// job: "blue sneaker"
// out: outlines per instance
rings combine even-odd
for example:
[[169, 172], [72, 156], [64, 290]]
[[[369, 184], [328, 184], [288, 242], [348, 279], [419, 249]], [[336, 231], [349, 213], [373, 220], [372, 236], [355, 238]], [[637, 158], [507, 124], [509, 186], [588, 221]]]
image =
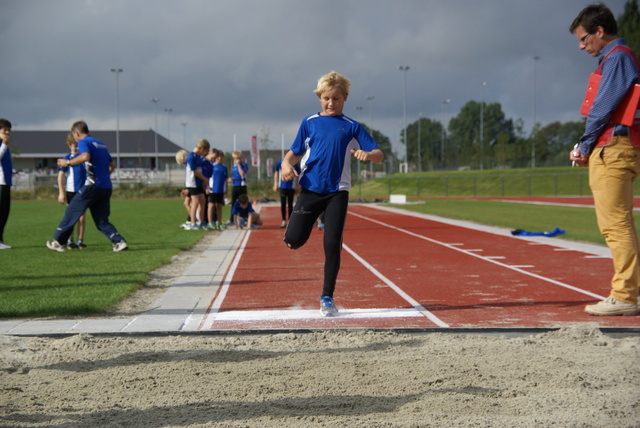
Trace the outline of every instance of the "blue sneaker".
[[321, 296], [320, 299], [320, 310], [323, 315], [327, 317], [336, 316], [338, 315], [338, 310], [334, 304], [333, 298], [325, 296]]

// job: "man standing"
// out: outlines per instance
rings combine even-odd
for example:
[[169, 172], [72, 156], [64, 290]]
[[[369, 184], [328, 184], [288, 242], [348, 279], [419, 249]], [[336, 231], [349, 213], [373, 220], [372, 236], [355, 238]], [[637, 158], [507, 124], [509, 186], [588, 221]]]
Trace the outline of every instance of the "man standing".
[[0, 121], [0, 250], [7, 249], [11, 249], [11, 246], [5, 243], [3, 235], [5, 226], [9, 216], [11, 200], [12, 172], [13, 174], [11, 155], [9, 147], [11, 139], [11, 123], [6, 119], [2, 118]]
[[640, 171], [640, 125], [630, 127], [611, 121], [612, 113], [616, 110], [627, 93], [638, 80], [638, 67], [636, 58], [623, 39], [617, 37], [617, 23], [611, 11], [603, 3], [586, 7], [571, 24], [570, 30], [577, 38], [580, 49], [599, 59], [600, 66], [596, 72], [601, 75], [598, 91], [588, 114], [585, 131], [576, 149], [570, 153], [570, 158], [576, 165], [589, 167], [589, 183], [593, 194], [598, 226], [612, 253], [614, 270], [609, 297], [602, 301], [585, 307], [586, 312], [593, 315], [634, 315], [638, 313], [638, 298], [640, 275], [639, 253], [640, 249], [633, 216], [633, 183]]
[[85, 184], [67, 206], [64, 216], [54, 234], [54, 240], [45, 242], [48, 249], [61, 252], [66, 251], [66, 244], [75, 224], [84, 212], [89, 209], [96, 226], [113, 244], [113, 252], [125, 251], [129, 246], [108, 219], [110, 212], [110, 199], [112, 192], [112, 186], [110, 175], [117, 165], [103, 143], [90, 136], [87, 124], [83, 120], [73, 123], [71, 130], [72, 136], [78, 144], [79, 155], [72, 159], [58, 159], [57, 164], [62, 168], [84, 163], [86, 168], [87, 178]]

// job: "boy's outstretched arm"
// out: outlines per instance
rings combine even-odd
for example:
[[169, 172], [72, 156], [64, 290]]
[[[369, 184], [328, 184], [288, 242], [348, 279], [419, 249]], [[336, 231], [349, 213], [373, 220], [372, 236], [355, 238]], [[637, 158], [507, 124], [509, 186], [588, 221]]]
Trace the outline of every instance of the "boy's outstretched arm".
[[370, 152], [367, 152], [363, 150], [359, 149], [360, 150], [352, 150], [350, 151], [354, 156], [357, 159], [361, 161], [370, 161], [374, 163], [381, 163], [384, 158], [383, 152], [379, 149], [375, 149]]
[[281, 177], [282, 181], [289, 181], [300, 175], [297, 172], [294, 167], [299, 162], [302, 157], [296, 155], [291, 151], [292, 150], [288, 151], [283, 160], [281, 166]]

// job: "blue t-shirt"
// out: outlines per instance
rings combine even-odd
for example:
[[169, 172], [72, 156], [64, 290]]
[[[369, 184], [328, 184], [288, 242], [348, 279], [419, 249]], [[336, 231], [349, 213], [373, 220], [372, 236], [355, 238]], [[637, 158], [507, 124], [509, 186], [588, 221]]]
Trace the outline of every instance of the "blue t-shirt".
[[[278, 172], [280, 177], [279, 188], [284, 189], [293, 189], [294, 187], [294, 180], [284, 181], [283, 182], [282, 177], [281, 170], [282, 160], [280, 160], [273, 169], [274, 173]], [[300, 168], [298, 164], [296, 164], [295, 166], [294, 164], [294, 168], [300, 175]]]
[[10, 150], [8, 145], [0, 142], [0, 185], [12, 186], [12, 162], [11, 157]]
[[84, 163], [86, 170], [86, 180], [87, 184], [94, 184], [98, 187], [108, 189], [112, 188], [112, 183], [110, 179], [110, 170], [109, 166], [113, 160], [105, 144], [90, 136], [88, 136], [78, 141], [78, 154], [89, 153], [90, 160]]
[[348, 191], [351, 186], [351, 170], [350, 163], [352, 155], [349, 151], [361, 149], [368, 152], [379, 147], [364, 128], [357, 122], [343, 115], [335, 116], [325, 116], [318, 113], [307, 117], [302, 121], [297, 135], [291, 147], [294, 154], [302, 157], [300, 162], [301, 174], [299, 180], [300, 186], [310, 191], [322, 194], [326, 194], [344, 190]]
[[242, 208], [239, 201], [237, 200], [236, 200], [232, 208], [232, 215], [238, 215], [239, 217], [248, 218], [249, 213], [253, 213], [254, 211], [251, 202], [248, 202], [246, 208]]
[[[69, 192], [78, 192], [85, 183], [86, 179], [86, 167], [82, 164], [72, 166], [60, 167], [57, 170], [62, 171], [66, 174], [65, 185], [65, 190]], [[64, 159], [71, 160], [78, 156], [78, 154], [69, 153], [62, 158]]]
[[247, 163], [243, 162], [241, 164], [242, 169], [245, 173], [245, 178], [243, 179], [238, 170], [238, 165], [234, 163], [232, 169], [232, 185], [235, 186], [246, 186], [246, 174], [248, 170], [248, 166]]
[[201, 165], [201, 171], [204, 177], [208, 179], [208, 180], [212, 177], [213, 167], [213, 163], [205, 158], [204, 158]]
[[212, 193], [217, 194], [222, 194], [226, 192], [226, 185], [228, 174], [226, 166], [223, 164], [214, 163], [213, 165], [212, 178], [211, 176], [210, 186]]
[[203, 162], [209, 162], [194, 152], [190, 152], [186, 159], [186, 175], [185, 188], [201, 188], [203, 184], [201, 179], [194, 174], [194, 171], [198, 171], [202, 174], [202, 166]]

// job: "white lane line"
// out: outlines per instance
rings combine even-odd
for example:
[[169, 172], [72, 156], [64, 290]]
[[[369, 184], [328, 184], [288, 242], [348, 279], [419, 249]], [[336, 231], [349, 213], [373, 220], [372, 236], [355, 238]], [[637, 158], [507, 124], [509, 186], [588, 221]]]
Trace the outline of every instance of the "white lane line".
[[407, 230], [396, 227], [357, 213], [349, 212], [350, 215], [353, 215], [380, 225], [409, 235], [435, 244], [443, 246], [450, 249], [497, 265], [520, 273], [529, 276], [557, 285], [600, 300], [604, 300], [604, 297], [576, 287], [530, 272], [521, 269], [517, 267], [508, 265], [482, 256], [433, 239], [427, 237]]
[[[302, 319], [325, 318], [316, 310], [291, 310], [269, 311], [226, 311], [220, 312], [221, 305], [228, 291], [250, 235], [250, 229], [246, 233], [222, 284], [219, 292], [199, 326], [198, 330], [206, 330], [211, 329], [215, 321], [242, 321]], [[339, 318], [388, 318], [424, 316], [440, 327], [449, 327], [449, 325], [440, 320], [405, 293], [345, 245], [342, 246], [365, 266], [412, 305], [414, 309], [392, 309], [388, 308], [376, 309], [354, 309], [348, 310], [340, 308]]]
[[343, 248], [348, 252], [369, 270], [391, 288], [412, 306], [416, 310], [440, 327], [449, 327], [448, 324], [438, 318], [426, 309], [418, 302], [406, 293], [399, 287], [362, 258], [356, 253], [343, 243]]
[[[240, 311], [223, 311], [216, 314], [215, 321], [264, 321], [322, 319], [328, 319], [318, 310], [287, 309], [283, 310], [262, 310]], [[339, 316], [330, 319], [359, 319], [382, 318], [392, 318], [421, 317], [424, 315], [414, 309], [403, 308], [353, 309], [344, 309], [339, 306]]]
[[236, 254], [220, 288], [220, 291], [208, 310], [198, 328], [200, 330], [206, 330], [211, 329], [213, 323], [230, 286], [233, 276], [237, 268], [242, 255], [246, 246], [246, 244], [251, 233], [251, 230], [247, 230]]

